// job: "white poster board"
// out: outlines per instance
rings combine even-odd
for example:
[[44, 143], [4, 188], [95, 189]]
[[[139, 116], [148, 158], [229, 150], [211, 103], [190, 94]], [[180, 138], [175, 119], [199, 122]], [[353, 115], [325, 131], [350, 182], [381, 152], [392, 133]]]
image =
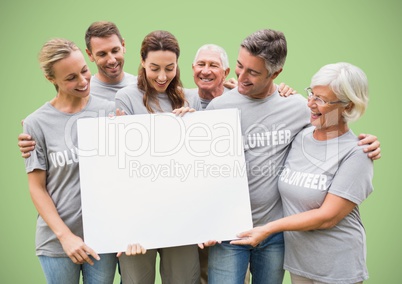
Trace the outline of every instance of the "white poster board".
[[86, 118], [78, 120], [78, 140], [83, 221], [85, 243], [99, 253], [125, 251], [128, 244], [139, 243], [147, 249], [167, 247], [201, 243], [210, 240], [228, 240], [236, 238], [236, 234], [252, 228], [252, 222], [246, 170], [238, 110], [234, 109], [191, 112], [181, 117], [170, 114], [130, 115], [108, 118]]

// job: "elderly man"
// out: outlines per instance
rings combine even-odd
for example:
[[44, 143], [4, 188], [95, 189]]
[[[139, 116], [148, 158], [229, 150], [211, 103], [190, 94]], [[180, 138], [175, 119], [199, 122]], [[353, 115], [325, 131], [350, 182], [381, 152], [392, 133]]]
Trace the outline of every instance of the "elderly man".
[[[206, 44], [199, 48], [196, 54], [192, 65], [194, 81], [198, 88], [199, 89], [193, 89], [194, 92], [198, 92], [200, 98], [202, 109], [206, 109], [209, 103], [215, 98], [220, 96], [224, 93], [229, 91], [237, 86], [237, 81], [232, 78], [226, 81], [226, 79], [230, 72], [228, 56], [225, 50], [220, 46], [213, 44]], [[205, 284], [208, 283], [208, 248], [199, 249], [199, 255], [201, 270], [201, 284]], [[283, 96], [288, 96], [296, 92], [293, 89], [283, 83], [281, 83], [278, 89]], [[250, 274], [248, 269], [244, 283], [246, 284], [250, 282]]]
[[[211, 100], [236, 87], [238, 82], [234, 78], [226, 79], [230, 72], [228, 56], [225, 50], [220, 46], [213, 44], [206, 44], [199, 48], [196, 54], [192, 65], [194, 81], [198, 88], [192, 91], [198, 92], [201, 102], [202, 108], [205, 109]], [[284, 97], [295, 93], [293, 89], [283, 83], [279, 84], [279, 90]]]
[[[236, 86], [237, 81], [233, 79], [226, 81], [226, 77], [229, 75], [230, 71], [228, 57], [226, 51], [220, 46], [212, 44], [206, 44], [199, 48], [196, 54], [192, 65], [194, 81], [198, 88], [199, 89], [193, 89], [194, 92], [198, 92], [200, 98], [202, 109], [205, 109], [214, 98], [220, 96], [225, 92]], [[201, 284], [208, 284], [208, 247], [199, 250], [199, 256], [201, 271]], [[249, 273], [246, 278], [245, 283], [249, 283]]]
[[212, 44], [207, 44], [200, 47], [197, 52], [192, 65], [194, 81], [198, 88], [194, 90], [197, 91], [200, 98], [203, 110], [205, 109], [211, 100], [230, 90], [224, 86], [225, 81], [230, 72], [228, 57], [224, 49], [219, 46]]

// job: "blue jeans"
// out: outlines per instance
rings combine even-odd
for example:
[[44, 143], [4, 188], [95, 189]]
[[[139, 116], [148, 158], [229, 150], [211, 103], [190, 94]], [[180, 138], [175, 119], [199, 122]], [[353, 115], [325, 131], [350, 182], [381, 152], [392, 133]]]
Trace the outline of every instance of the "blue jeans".
[[81, 270], [83, 277], [83, 283], [88, 284], [113, 284], [116, 268], [117, 258], [115, 252], [110, 254], [101, 254], [99, 255], [101, 259], [99, 261], [95, 260], [91, 257], [94, 263], [93, 267], [87, 263], [81, 265], [73, 263], [69, 257], [57, 257], [39, 256], [39, 260], [45, 275], [48, 284], [78, 284], [79, 282]]
[[283, 233], [277, 233], [267, 238], [256, 247], [248, 246], [231, 245], [229, 242], [223, 242], [209, 248], [208, 271], [208, 280], [209, 284], [220, 284], [224, 283], [231, 284], [243, 284], [247, 270], [248, 265], [250, 262], [250, 268], [253, 284], [282, 284], [284, 276], [283, 261], [284, 263], [284, 244]]

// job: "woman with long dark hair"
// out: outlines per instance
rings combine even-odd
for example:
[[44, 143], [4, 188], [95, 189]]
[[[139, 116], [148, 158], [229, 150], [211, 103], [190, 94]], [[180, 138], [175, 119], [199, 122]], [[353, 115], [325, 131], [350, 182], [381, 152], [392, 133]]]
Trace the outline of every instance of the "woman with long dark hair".
[[[181, 82], [178, 61], [180, 50], [177, 39], [170, 32], [158, 30], [150, 33], [144, 39], [141, 46], [141, 63], [138, 73], [138, 84], [128, 86], [118, 91], [116, 95], [116, 107], [123, 111], [128, 115], [169, 112], [182, 113], [192, 109], [201, 110], [201, 105], [197, 94], [189, 94], [183, 87]], [[127, 251], [120, 256], [122, 280], [124, 284], [134, 283], [151, 284], [155, 283], [155, 266], [157, 254], [159, 253], [161, 278], [163, 283], [188, 284], [200, 282], [200, 272], [197, 245], [192, 245], [146, 250], [138, 244], [128, 246]]]

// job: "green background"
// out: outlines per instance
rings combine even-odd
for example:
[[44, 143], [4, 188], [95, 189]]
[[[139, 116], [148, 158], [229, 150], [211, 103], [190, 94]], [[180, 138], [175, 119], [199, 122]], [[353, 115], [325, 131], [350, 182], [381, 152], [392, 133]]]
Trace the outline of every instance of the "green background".
[[[273, 1], [264, 0], [230, 1], [208, 0], [198, 1], [186, 0], [120, 1], [91, 0], [83, 1], [41, 1], [5, 0], [0, 3], [1, 65], [1, 137], [0, 219], [0, 283], [46, 283], [35, 253], [34, 242], [36, 211], [30, 199], [24, 165], [17, 146], [17, 135], [22, 131], [20, 120], [56, 95], [53, 86], [45, 80], [39, 68], [37, 55], [42, 44], [51, 37], [63, 37], [73, 40], [84, 50], [84, 32], [91, 23], [98, 20], [110, 20], [117, 24], [126, 40], [127, 48], [125, 70], [137, 75], [140, 43], [144, 36], [153, 30], [162, 29], [172, 32], [178, 38], [182, 51], [179, 63], [185, 87], [193, 87], [191, 64], [197, 48], [204, 43], [213, 43], [223, 46], [228, 53], [233, 75], [239, 44], [247, 35], [261, 28], [270, 28], [284, 31], [288, 41], [288, 56], [284, 70], [277, 80], [285, 82], [301, 92], [309, 83], [312, 75], [324, 64], [346, 61], [361, 67], [366, 73], [369, 79], [371, 97], [368, 110], [361, 120], [351, 125], [355, 133], [372, 133], [378, 136], [382, 146], [382, 158], [375, 162], [374, 192], [360, 208], [367, 233], [369, 279], [366, 283], [402, 283], [402, 271], [399, 259], [402, 252], [401, 214], [399, 209], [402, 195], [397, 176], [400, 169], [401, 151], [397, 146], [401, 121], [398, 114], [402, 104], [400, 93], [402, 43], [401, 38], [402, 17], [401, 12], [402, 2], [398, 0], [392, 1], [335, 0]], [[91, 70], [95, 74], [96, 66], [88, 61]], [[284, 283], [291, 283], [287, 275]]]

